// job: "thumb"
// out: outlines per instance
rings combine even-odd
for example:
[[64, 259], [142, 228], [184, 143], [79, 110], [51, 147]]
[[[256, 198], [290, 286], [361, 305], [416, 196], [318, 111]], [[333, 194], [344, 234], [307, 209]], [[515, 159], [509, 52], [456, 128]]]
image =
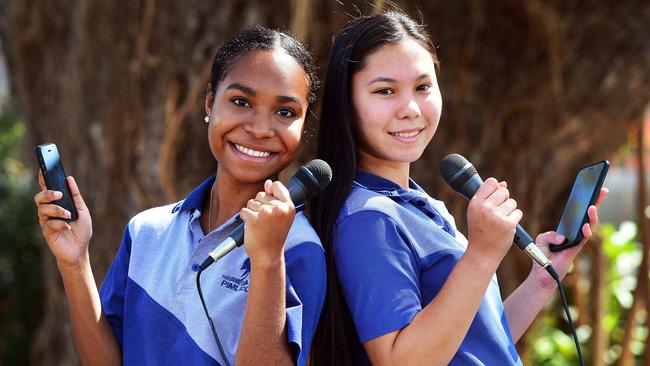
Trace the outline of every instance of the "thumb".
[[272, 183], [271, 187], [273, 195], [278, 199], [281, 201], [286, 202], [291, 202], [291, 198], [290, 194], [288, 190], [281, 182], [277, 181], [273, 183]]
[[565, 237], [562, 235], [554, 231], [549, 231], [538, 235], [535, 240], [536, 244], [560, 244], [564, 241]]
[[77, 210], [83, 210], [88, 211], [88, 209], [82, 197], [78, 187], [75, 180], [72, 176], [68, 176], [70, 177], [67, 177], [67, 182], [69, 186], [73, 201]]

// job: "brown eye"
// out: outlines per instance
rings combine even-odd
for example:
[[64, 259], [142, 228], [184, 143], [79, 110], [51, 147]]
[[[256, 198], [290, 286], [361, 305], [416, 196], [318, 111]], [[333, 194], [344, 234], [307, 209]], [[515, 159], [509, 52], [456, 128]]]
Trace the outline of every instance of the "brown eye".
[[230, 101], [232, 101], [232, 103], [240, 107], [251, 107], [250, 103], [245, 99], [243, 98], [234, 98]]
[[416, 88], [416, 90], [421, 91], [428, 91], [431, 87], [431, 85], [425, 84], [421, 85]]
[[394, 94], [394, 91], [391, 89], [387, 88], [383, 88], [376, 91], [374, 92], [377, 94], [383, 95], [387, 95]]
[[285, 108], [283, 108], [275, 112], [279, 115], [285, 118], [291, 118], [296, 116], [296, 114], [291, 109]]

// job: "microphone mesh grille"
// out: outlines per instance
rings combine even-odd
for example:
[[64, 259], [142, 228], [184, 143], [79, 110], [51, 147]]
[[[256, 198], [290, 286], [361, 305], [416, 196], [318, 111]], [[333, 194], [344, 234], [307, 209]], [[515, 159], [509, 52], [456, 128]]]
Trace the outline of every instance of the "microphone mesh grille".
[[[321, 191], [329, 184], [332, 178], [332, 172], [331, 168], [328, 163], [320, 159], [314, 159], [303, 165], [296, 175], [310, 190], [315, 189], [314, 193]], [[303, 176], [308, 174], [302, 171], [304, 168], [307, 171], [315, 178], [317, 182], [313, 182], [312, 184], [308, 184], [306, 181], [312, 180], [311, 177]]]
[[[454, 189], [458, 191], [467, 180], [477, 173], [475, 168], [464, 156], [457, 154], [451, 154], [442, 159], [440, 167], [440, 173], [444, 180]], [[469, 165], [459, 177], [455, 177], [457, 173], [467, 166], [469, 163]]]

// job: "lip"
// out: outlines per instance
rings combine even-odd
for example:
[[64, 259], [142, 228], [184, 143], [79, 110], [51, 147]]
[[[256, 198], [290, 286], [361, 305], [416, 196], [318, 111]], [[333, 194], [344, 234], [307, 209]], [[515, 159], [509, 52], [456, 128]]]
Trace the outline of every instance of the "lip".
[[[395, 139], [401, 142], [407, 143], [411, 143], [417, 141], [421, 137], [423, 132], [425, 128], [413, 128], [411, 129], [406, 129], [397, 131], [389, 132], [387, 133]], [[403, 134], [401, 136], [397, 134]]]
[[[243, 144], [235, 143], [231, 141], [227, 141], [230, 147], [234, 154], [243, 160], [256, 163], [265, 163], [269, 161], [274, 158], [277, 154], [276, 152], [268, 151], [268, 149], [261, 148], [259, 147], [251, 146], [247, 144]], [[239, 150], [234, 144], [253, 150], [261, 152], [267, 152], [271, 154], [267, 156], [255, 156], [249, 155]]]

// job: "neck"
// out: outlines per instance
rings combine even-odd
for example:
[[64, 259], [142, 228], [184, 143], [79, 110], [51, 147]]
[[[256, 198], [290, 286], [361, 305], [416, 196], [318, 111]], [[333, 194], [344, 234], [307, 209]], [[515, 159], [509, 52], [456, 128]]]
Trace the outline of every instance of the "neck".
[[255, 197], [256, 194], [264, 189], [263, 182], [247, 183], [241, 182], [235, 179], [228, 173], [218, 168], [215, 181], [211, 188], [211, 194], [205, 199], [203, 210], [205, 214], [201, 216], [201, 223], [206, 233], [222, 225], [229, 219], [240, 211], [246, 205], [248, 200]]
[[398, 162], [381, 159], [362, 151], [358, 151], [358, 167], [363, 170], [390, 180], [396, 183], [406, 190], [409, 190], [409, 183], [410, 163], [406, 162]]

